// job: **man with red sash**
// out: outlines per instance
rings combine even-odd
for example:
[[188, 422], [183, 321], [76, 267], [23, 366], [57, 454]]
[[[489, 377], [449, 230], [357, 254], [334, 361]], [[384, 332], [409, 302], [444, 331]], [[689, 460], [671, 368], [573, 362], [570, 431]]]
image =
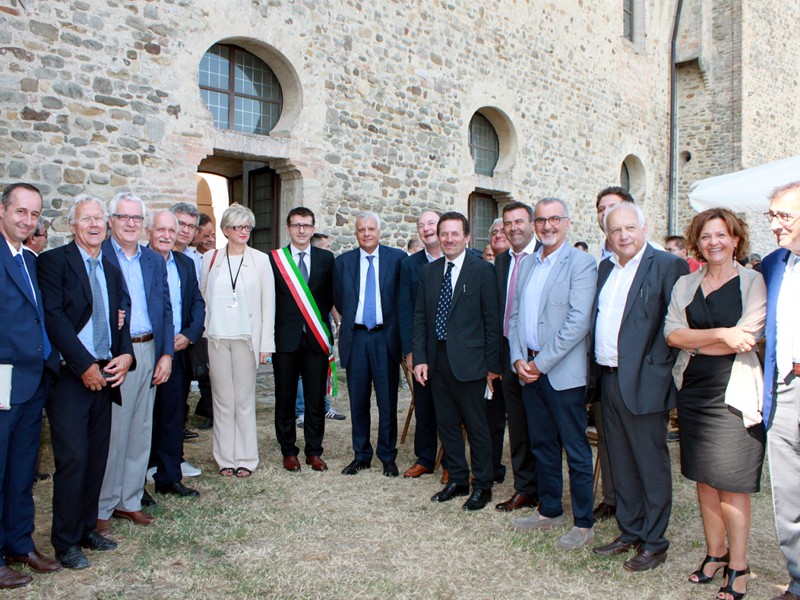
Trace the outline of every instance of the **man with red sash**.
[[333, 305], [332, 281], [335, 258], [330, 251], [311, 246], [310, 242], [315, 230], [315, 215], [306, 207], [297, 207], [288, 212], [287, 229], [291, 242], [287, 247], [272, 251], [270, 255], [275, 281], [275, 331], [276, 351], [273, 355], [276, 400], [275, 419], [276, 436], [283, 456], [283, 468], [292, 472], [301, 470], [296, 442], [295, 405], [298, 377], [302, 376], [305, 399], [304, 431], [306, 463], [315, 471], [327, 471], [327, 465], [321, 457], [325, 423], [324, 399], [332, 351], [332, 339], [327, 319]]

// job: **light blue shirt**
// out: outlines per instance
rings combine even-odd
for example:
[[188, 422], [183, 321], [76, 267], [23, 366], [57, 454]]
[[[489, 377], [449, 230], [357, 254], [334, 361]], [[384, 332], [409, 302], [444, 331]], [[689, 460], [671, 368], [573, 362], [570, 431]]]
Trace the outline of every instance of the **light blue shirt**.
[[141, 246], [137, 244], [137, 253], [132, 257], [127, 257], [124, 251], [112, 237], [111, 242], [117, 256], [131, 299], [130, 333], [133, 338], [154, 332], [148, 311], [146, 291], [140, 261], [142, 250]]
[[521, 316], [524, 318], [527, 347], [531, 350], [537, 351], [541, 350], [541, 343], [538, 336], [539, 315], [541, 311], [541, 305], [547, 279], [553, 267], [566, 244], [565, 240], [558, 249], [542, 260], [542, 246], [532, 258], [535, 262], [531, 275], [524, 291], [526, 314]]
[[167, 274], [173, 318], [174, 335], [180, 334], [182, 328], [182, 302], [181, 283], [176, 261], [171, 250], [166, 262]]
[[[86, 324], [78, 334], [78, 338], [89, 353], [97, 360], [103, 360], [112, 358], [110, 352], [108, 356], [99, 356], [94, 347], [94, 336], [93, 323], [90, 317]], [[97, 258], [99, 263], [95, 273], [101, 290], [105, 307], [105, 314], [107, 319], [109, 314], [109, 300], [107, 287], [107, 283], [104, 272], [102, 251]], [[88, 276], [90, 273], [89, 260], [91, 257], [85, 250], [78, 245], [79, 250]], [[112, 341], [110, 323], [108, 329], [108, 340]]]
[[[183, 254], [184, 254], [192, 259], [195, 266], [198, 283], [200, 280], [201, 272], [203, 261], [203, 255], [194, 249], [188, 246], [187, 247], [183, 250]], [[176, 333], [180, 331], [177, 329]]]

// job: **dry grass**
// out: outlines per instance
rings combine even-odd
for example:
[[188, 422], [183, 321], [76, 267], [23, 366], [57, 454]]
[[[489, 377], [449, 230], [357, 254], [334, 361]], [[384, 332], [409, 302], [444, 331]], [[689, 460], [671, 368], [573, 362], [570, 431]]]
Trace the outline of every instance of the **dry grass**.
[[[271, 375], [261, 375], [258, 410], [261, 464], [251, 479], [220, 479], [210, 452], [210, 432], [202, 432], [198, 441], [185, 444], [187, 459], [204, 470], [204, 476], [186, 482], [200, 490], [202, 497], [196, 501], [157, 497], [156, 525], [145, 528], [115, 520], [113, 537], [121, 543], [117, 552], [87, 554], [93, 566], [81, 572], [66, 571], [50, 576], [36, 575], [31, 587], [3, 594], [10, 598], [193, 598], [220, 597], [253, 598], [452, 598], [489, 599], [522, 598], [543, 599], [577, 597], [640, 599], [680, 598], [712, 600], [718, 586], [694, 586], [685, 579], [703, 557], [702, 533], [692, 485], [680, 476], [677, 465], [677, 445], [673, 445], [675, 501], [669, 536], [672, 542], [668, 563], [654, 571], [634, 575], [621, 570], [624, 557], [599, 558], [587, 550], [561, 553], [553, 546], [561, 532], [520, 535], [509, 530], [510, 516], [487, 509], [471, 515], [460, 510], [460, 503], [433, 504], [428, 497], [440, 488], [437, 474], [416, 480], [386, 479], [376, 459], [373, 469], [348, 478], [338, 473], [352, 459], [349, 421], [327, 421], [325, 457], [331, 470], [320, 474], [307, 469], [293, 475], [280, 468], [280, 454], [274, 438]], [[768, 598], [779, 592], [786, 577], [784, 560], [777, 547], [767, 480], [763, 492], [754, 497], [750, 560], [754, 574], [749, 590], [751, 598]], [[52, 554], [49, 537], [51, 480], [36, 485], [38, 531], [34, 534], [39, 549]], [[616, 536], [616, 524], [606, 521], [596, 527], [598, 544]], [[401, 471], [413, 462], [412, 439], [400, 448], [398, 463]], [[495, 501], [504, 500], [513, 492], [510, 478], [494, 489]], [[410, 394], [401, 390], [399, 422], [402, 427]], [[43, 455], [43, 467], [53, 471], [49, 445]], [[337, 409], [348, 414], [345, 396], [334, 403]]]

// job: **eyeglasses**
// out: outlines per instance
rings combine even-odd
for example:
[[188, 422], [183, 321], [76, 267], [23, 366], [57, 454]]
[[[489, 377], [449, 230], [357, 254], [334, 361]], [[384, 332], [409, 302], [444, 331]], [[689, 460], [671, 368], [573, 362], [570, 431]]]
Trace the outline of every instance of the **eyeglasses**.
[[254, 227], [250, 225], [235, 225], [230, 228], [237, 232], [239, 232], [244, 231], [249, 233], [250, 232], [254, 229]]
[[179, 228], [192, 230], [193, 231], [197, 229], [197, 225], [192, 223], [189, 223], [182, 221], [179, 220], [178, 223]]
[[104, 224], [106, 220], [104, 216], [84, 216], [74, 220], [80, 223], [85, 225], [90, 224]]
[[773, 220], [777, 218], [780, 223], [785, 225], [790, 223], [800, 217], [800, 213], [789, 213], [780, 211], [776, 212], [770, 210], [763, 213], [764, 216], [771, 225]]
[[136, 224], [140, 224], [144, 221], [144, 217], [140, 215], [133, 215], [121, 214], [114, 213], [112, 216], [123, 222], [132, 222]]
[[569, 217], [563, 216], [551, 216], [547, 218], [539, 217], [534, 219], [535, 225], [539, 226], [543, 226], [546, 222], [553, 226], [557, 226], [563, 221], [569, 220]]
[[42, 237], [48, 238], [48, 233], [46, 232], [42, 233], [35, 233], [34, 232], [33, 237], [37, 238]]
[[288, 227], [294, 230], [307, 229], [313, 228], [315, 226], [313, 224], [303, 223], [292, 223], [288, 225]]

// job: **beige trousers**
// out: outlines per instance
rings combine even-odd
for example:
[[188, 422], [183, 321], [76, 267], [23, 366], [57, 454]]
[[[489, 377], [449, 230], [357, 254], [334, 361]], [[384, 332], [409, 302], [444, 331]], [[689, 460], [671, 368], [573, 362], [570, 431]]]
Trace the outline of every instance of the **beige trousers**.
[[257, 370], [249, 342], [241, 340], [209, 340], [209, 372], [212, 390], [214, 422], [213, 433], [213, 455], [220, 469], [244, 467], [254, 471], [259, 463], [258, 452], [255, 407], [256, 377]]

